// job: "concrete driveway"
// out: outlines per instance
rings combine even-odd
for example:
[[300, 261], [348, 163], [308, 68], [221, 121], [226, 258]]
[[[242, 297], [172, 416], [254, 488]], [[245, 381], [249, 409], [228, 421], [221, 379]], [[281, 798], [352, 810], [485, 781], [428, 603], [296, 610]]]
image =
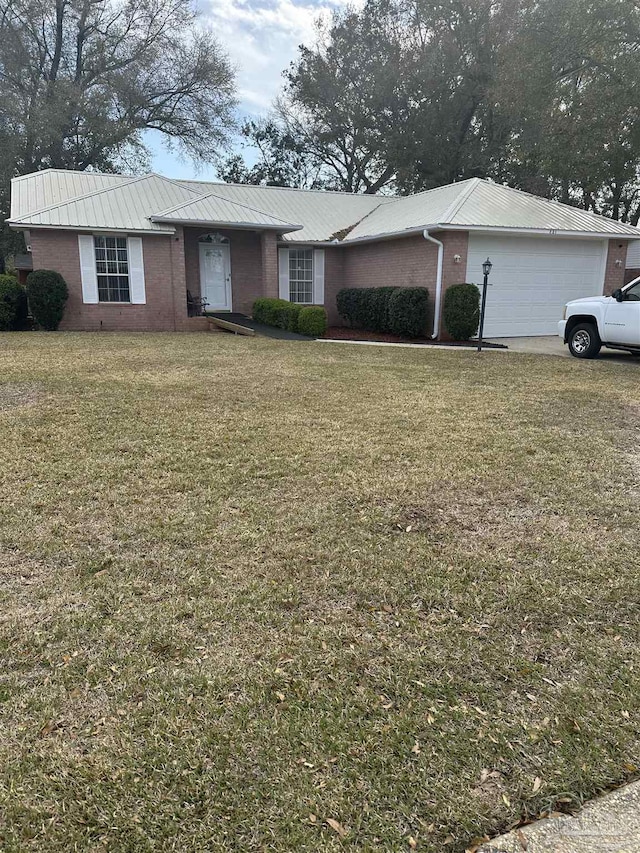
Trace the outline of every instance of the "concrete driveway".
[[[506, 345], [510, 351], [537, 354], [553, 355], [570, 358], [568, 347], [563, 344], [559, 336], [535, 336], [533, 337], [496, 338], [494, 342]], [[638, 360], [628, 353], [603, 348], [597, 358], [612, 361], [618, 361], [627, 363]]]

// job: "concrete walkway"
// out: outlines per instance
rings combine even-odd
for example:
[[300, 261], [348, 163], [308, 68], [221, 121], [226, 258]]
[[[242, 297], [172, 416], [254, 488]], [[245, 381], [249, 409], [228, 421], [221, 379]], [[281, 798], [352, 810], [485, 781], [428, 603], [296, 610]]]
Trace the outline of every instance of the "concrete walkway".
[[640, 849], [640, 782], [636, 782], [601, 797], [587, 804], [577, 815], [545, 819], [509, 833], [482, 846], [476, 853], [557, 853], [638, 853]]

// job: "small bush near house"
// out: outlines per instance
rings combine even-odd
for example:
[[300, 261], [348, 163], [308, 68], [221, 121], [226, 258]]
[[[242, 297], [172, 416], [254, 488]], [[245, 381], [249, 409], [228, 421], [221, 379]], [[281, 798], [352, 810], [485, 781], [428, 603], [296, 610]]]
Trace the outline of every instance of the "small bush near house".
[[39, 326], [46, 330], [56, 330], [62, 320], [64, 309], [68, 296], [68, 290], [66, 282], [60, 274], [51, 270], [37, 270], [30, 273], [27, 278], [27, 297], [29, 306], [34, 319]]
[[303, 306], [285, 300], [273, 298], [259, 298], [254, 303], [252, 310], [253, 319], [257, 322], [294, 332], [297, 331], [298, 318], [300, 311]]
[[301, 334], [313, 337], [319, 337], [325, 333], [327, 328], [327, 315], [325, 309], [320, 306], [307, 306], [302, 308], [299, 314], [297, 331]]
[[25, 328], [27, 317], [27, 300], [25, 290], [15, 277], [10, 275], [0, 275], [0, 331], [10, 331]]
[[428, 292], [426, 288], [418, 287], [414, 288], [398, 288], [390, 295], [388, 308], [390, 331], [394, 334], [405, 337], [420, 337], [426, 334], [428, 307]]
[[364, 327], [366, 308], [366, 304], [368, 297], [368, 290], [359, 288], [346, 288], [339, 291], [336, 298], [336, 303], [338, 312], [343, 319], [352, 327]]
[[446, 290], [443, 307], [443, 320], [445, 328], [454, 340], [465, 341], [475, 336], [478, 330], [480, 310], [480, 293], [478, 287], [473, 284], [461, 283], [451, 286]]
[[280, 328], [293, 332], [298, 331], [298, 322], [300, 313], [304, 306], [297, 303], [288, 302], [283, 300], [284, 304], [281, 308], [277, 310], [277, 320], [276, 325]]
[[389, 303], [391, 297], [399, 288], [392, 286], [372, 288], [370, 292], [372, 326], [370, 330], [384, 332], [390, 332]]
[[276, 325], [277, 311], [282, 305], [286, 304], [284, 300], [269, 298], [259, 298], [254, 302], [252, 310], [252, 316], [255, 321], [267, 325]]

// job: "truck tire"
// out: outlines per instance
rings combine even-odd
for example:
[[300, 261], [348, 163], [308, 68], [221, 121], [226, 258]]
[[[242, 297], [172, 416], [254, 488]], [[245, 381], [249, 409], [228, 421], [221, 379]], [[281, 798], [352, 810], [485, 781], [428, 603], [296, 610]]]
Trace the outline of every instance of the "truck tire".
[[568, 341], [569, 349], [571, 355], [577, 358], [591, 359], [596, 357], [600, 351], [601, 347], [601, 342], [596, 326], [590, 323], [579, 323], [571, 330]]

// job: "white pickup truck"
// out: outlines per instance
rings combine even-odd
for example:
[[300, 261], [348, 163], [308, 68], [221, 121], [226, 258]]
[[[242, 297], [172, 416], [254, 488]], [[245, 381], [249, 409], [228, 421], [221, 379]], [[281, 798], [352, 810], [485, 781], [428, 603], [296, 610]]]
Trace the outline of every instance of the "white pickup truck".
[[572, 355], [578, 358], [594, 358], [603, 346], [614, 349], [625, 350], [640, 356], [640, 278], [636, 278], [610, 296], [598, 296], [574, 300], [565, 305], [563, 320], [558, 324], [559, 334], [568, 346]]

